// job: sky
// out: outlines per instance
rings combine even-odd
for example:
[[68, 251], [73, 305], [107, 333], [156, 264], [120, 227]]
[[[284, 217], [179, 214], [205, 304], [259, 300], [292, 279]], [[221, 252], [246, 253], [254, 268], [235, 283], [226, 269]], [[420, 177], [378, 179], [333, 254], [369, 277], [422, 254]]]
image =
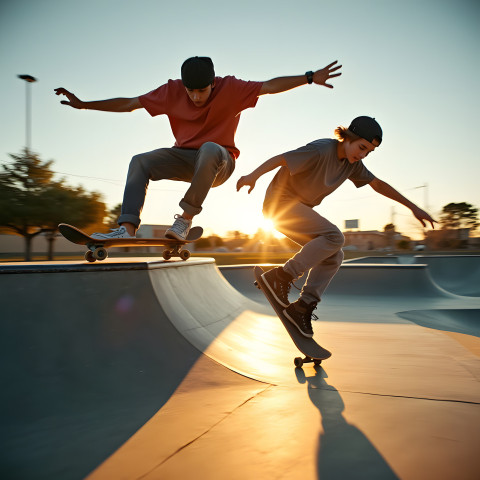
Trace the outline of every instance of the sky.
[[[151, 117], [144, 108], [127, 114], [78, 110], [62, 105], [53, 90], [63, 86], [85, 101], [141, 95], [180, 75], [180, 67], [185, 59], [195, 55], [212, 57], [217, 76], [233, 75], [244, 80], [265, 81], [278, 76], [295, 75], [322, 68], [336, 59], [342, 66], [342, 76], [332, 80], [333, 90], [310, 84], [276, 95], [261, 96], [255, 108], [243, 111], [235, 141], [241, 152], [234, 174], [224, 185], [211, 190], [194, 224], [203, 226], [207, 234], [223, 235], [236, 230], [251, 234], [264, 225], [261, 209], [265, 191], [275, 172], [262, 176], [250, 196], [245, 188], [236, 193], [236, 181], [274, 155], [294, 149], [318, 138], [332, 138], [334, 129], [360, 115], [374, 116], [383, 128], [383, 144], [365, 160], [366, 167], [437, 218], [445, 204], [466, 202], [480, 208], [478, 128], [480, 61], [480, 3], [475, 0], [363, 0], [280, 2], [276, 0], [211, 0], [207, 2], [146, 0], [4, 0], [0, 1], [0, 89], [1, 95], [0, 164], [7, 163], [26, 146], [26, 87], [31, 89], [31, 148], [43, 161], [53, 160], [52, 169], [70, 185], [101, 193], [109, 209], [120, 203], [131, 156], [175, 143], [166, 116]], [[421, 239], [423, 230], [408, 209], [375, 193], [368, 185], [357, 190], [349, 180], [314, 209], [344, 230], [344, 220], [358, 219], [361, 230], [379, 230], [392, 221], [400, 232]], [[171, 224], [188, 185], [180, 182], [151, 182], [141, 220], [146, 224]], [[28, 85], [16, 75], [29, 73], [39, 81]]]

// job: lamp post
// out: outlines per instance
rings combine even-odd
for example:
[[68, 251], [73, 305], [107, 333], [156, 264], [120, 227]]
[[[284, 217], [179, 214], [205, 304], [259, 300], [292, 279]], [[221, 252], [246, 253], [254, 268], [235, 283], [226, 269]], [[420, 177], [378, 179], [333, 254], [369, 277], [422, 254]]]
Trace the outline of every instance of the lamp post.
[[26, 82], [26, 148], [28, 154], [31, 146], [31, 99], [30, 84], [36, 82], [37, 80], [36, 78], [30, 75], [18, 75], [18, 77]]

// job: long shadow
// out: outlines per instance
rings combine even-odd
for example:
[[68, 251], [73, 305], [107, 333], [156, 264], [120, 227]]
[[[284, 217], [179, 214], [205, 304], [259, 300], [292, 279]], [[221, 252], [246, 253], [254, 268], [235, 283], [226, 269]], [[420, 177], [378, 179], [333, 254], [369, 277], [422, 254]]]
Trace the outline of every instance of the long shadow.
[[141, 276], [134, 270], [93, 275], [91, 268], [83, 272], [55, 272], [45, 275], [33, 273], [0, 274], [0, 361], [2, 366], [0, 373], [0, 477], [30, 479], [82, 479], [119, 447], [164, 405], [202, 354], [177, 333], [155, 298], [146, 271]]
[[380, 453], [362, 432], [354, 426], [348, 423], [343, 415], [344, 403], [341, 396], [337, 390], [326, 382], [327, 373], [318, 365], [314, 376], [306, 376], [303, 369], [295, 369], [298, 382], [302, 384], [307, 384], [307, 392], [312, 403], [320, 411], [323, 432], [319, 435], [317, 459], [317, 470], [318, 478], [324, 480], [337, 479], [341, 480], [350, 479], [378, 479], [385, 480], [398, 478]]

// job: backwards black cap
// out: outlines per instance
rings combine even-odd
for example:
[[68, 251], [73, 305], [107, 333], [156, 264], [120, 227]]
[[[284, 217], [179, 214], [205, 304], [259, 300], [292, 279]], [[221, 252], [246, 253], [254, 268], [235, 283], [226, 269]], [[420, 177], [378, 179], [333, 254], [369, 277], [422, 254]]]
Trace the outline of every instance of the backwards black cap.
[[375, 146], [379, 146], [382, 141], [382, 130], [379, 124], [374, 118], [366, 116], [361, 116], [354, 119], [351, 123], [348, 129], [353, 133], [358, 136], [370, 142]]
[[197, 56], [186, 59], [181, 68], [181, 76], [184, 86], [190, 89], [202, 89], [213, 83], [215, 77], [214, 66], [210, 57], [199, 57]]

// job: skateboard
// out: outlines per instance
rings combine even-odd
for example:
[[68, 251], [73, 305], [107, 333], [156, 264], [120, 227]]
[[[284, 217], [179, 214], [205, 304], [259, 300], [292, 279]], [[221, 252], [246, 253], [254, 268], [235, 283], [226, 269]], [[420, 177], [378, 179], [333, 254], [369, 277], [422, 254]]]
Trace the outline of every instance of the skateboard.
[[255, 286], [261, 290], [264, 294], [280, 319], [298, 350], [306, 357], [302, 358], [297, 356], [294, 360], [294, 365], [299, 368], [303, 366], [304, 363], [313, 363], [318, 366], [324, 360], [331, 356], [332, 353], [322, 347], [312, 338], [303, 336], [293, 324], [287, 319], [283, 313], [283, 307], [276, 302], [270, 291], [264, 282], [261, 276], [265, 271], [259, 266], [254, 266]]
[[168, 260], [174, 257], [179, 257], [183, 260], [187, 260], [190, 256], [190, 251], [186, 249], [182, 249], [182, 246], [197, 240], [203, 235], [203, 227], [195, 227], [191, 228], [186, 240], [182, 241], [176, 239], [164, 238], [127, 238], [105, 239], [96, 239], [91, 237], [74, 226], [62, 223], [58, 227], [61, 234], [68, 240], [76, 244], [85, 245], [88, 249], [85, 255], [85, 259], [89, 262], [101, 261], [106, 259], [108, 255], [107, 247], [127, 247], [150, 246], [161, 246], [165, 247], [162, 253], [164, 259]]

